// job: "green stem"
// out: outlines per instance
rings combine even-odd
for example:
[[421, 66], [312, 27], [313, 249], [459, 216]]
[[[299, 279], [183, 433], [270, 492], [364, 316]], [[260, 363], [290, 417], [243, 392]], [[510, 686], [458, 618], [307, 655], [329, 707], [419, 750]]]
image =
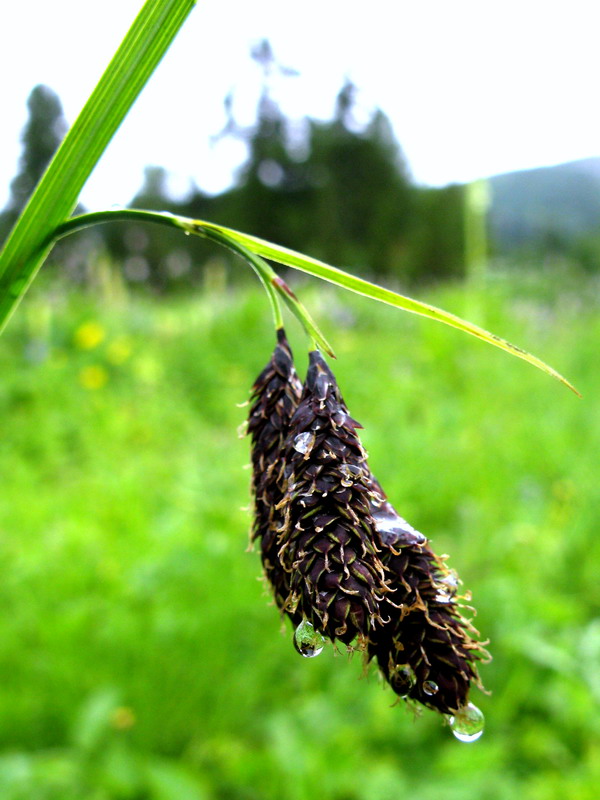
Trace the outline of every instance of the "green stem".
[[127, 221], [150, 222], [177, 228], [188, 234], [193, 234], [220, 244], [243, 258], [255, 271], [267, 293], [272, 309], [276, 329], [284, 327], [278, 297], [278, 293], [303, 326], [311, 342], [313, 349], [317, 346], [329, 355], [335, 358], [334, 352], [305, 307], [286, 283], [263, 258], [253, 253], [241, 243], [214, 227], [207, 228], [193, 220], [166, 212], [158, 212], [129, 209], [115, 209], [106, 211], [90, 213], [71, 218], [60, 225], [45, 241], [42, 246], [47, 249], [54, 241], [77, 231], [99, 224], [117, 221]]
[[242, 246], [216, 231], [211, 231], [205, 238], [213, 241], [227, 248], [244, 259], [252, 268], [261, 282], [268, 296], [271, 306], [276, 330], [283, 328], [283, 320], [279, 300], [275, 290], [273, 281], [277, 276], [273, 269], [262, 259], [253, 255]]
[[61, 224], [47, 239], [43, 246], [48, 247], [55, 241], [72, 233], [100, 224], [118, 221], [150, 222], [176, 228], [187, 234], [201, 235], [226, 247], [244, 258], [254, 270], [266, 291], [270, 302], [276, 329], [283, 328], [283, 321], [279, 301], [273, 285], [273, 278], [278, 276], [264, 260], [252, 254], [242, 246], [216, 231], [210, 230], [206, 236], [190, 226], [190, 220], [167, 212], [159, 212], [131, 209], [116, 209], [107, 211], [94, 212], [74, 217]]
[[186, 233], [190, 233], [189, 222], [186, 218], [175, 215], [168, 212], [162, 212], [123, 208], [92, 212], [73, 217], [63, 222], [47, 235], [46, 239], [41, 244], [41, 248], [45, 250], [50, 247], [58, 240], [76, 232], [101, 224], [119, 221], [150, 222], [178, 228]]
[[309, 340], [309, 350], [314, 350], [318, 347], [334, 358], [336, 357], [330, 346], [324, 339], [320, 331], [304, 305], [300, 301], [288, 285], [280, 276], [276, 276], [274, 283], [275, 287], [292, 313], [296, 316], [304, 328]]
[[314, 348], [318, 346], [334, 359], [334, 352], [305, 307], [285, 282], [272, 268], [266, 261], [223, 233], [214, 229], [201, 229], [194, 223], [193, 228], [196, 234], [217, 242], [243, 257], [253, 268], [259, 276], [270, 293], [272, 292], [278, 307], [277, 295], [274, 290], [280, 294], [286, 304], [302, 325]]

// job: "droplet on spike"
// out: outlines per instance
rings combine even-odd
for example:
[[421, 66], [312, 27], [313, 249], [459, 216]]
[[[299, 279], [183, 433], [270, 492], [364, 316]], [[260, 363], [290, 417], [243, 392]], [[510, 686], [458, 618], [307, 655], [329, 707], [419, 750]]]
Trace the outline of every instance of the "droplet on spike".
[[452, 570], [442, 578], [440, 578], [438, 582], [444, 584], [452, 589], [457, 588], [459, 584], [459, 580], [457, 575], [455, 571]]
[[425, 536], [421, 533], [413, 528], [409, 523], [394, 512], [384, 510], [373, 514], [373, 519], [376, 529], [380, 536], [383, 543], [392, 546], [397, 546], [418, 544], [419, 545], [423, 544], [427, 541]]
[[294, 636], [294, 645], [298, 653], [306, 658], [312, 658], [317, 656], [324, 650], [325, 639], [320, 632], [318, 632], [308, 620], [303, 620], [297, 627]]
[[341, 483], [342, 487], [350, 487], [362, 476], [363, 472], [360, 466], [343, 464], [340, 467], [340, 472], [342, 476]]
[[299, 452], [306, 455], [310, 453], [314, 445], [315, 439], [314, 433], [306, 432], [298, 435], [294, 438], [293, 445], [294, 449]]
[[458, 711], [456, 715], [449, 717], [449, 722], [453, 735], [460, 741], [469, 743], [475, 741], [480, 738], [483, 732], [485, 721], [483, 713], [474, 704], [469, 703]]
[[439, 690], [438, 685], [433, 681], [428, 680], [423, 682], [422, 688], [424, 694], [428, 696], [432, 696], [436, 694]]
[[413, 671], [408, 667], [401, 667], [392, 672], [390, 676], [390, 684], [395, 693], [402, 697], [406, 697], [413, 686], [415, 682], [415, 677]]

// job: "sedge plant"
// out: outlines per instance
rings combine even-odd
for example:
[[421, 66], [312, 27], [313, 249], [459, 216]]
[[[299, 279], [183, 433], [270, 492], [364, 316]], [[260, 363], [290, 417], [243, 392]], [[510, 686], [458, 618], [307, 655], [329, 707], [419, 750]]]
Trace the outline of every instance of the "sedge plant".
[[[295, 647], [304, 658], [320, 654], [326, 640], [361, 652], [366, 662], [375, 661], [395, 694], [447, 716], [456, 737], [466, 742], [476, 739], [482, 732], [482, 713], [470, 702], [470, 686], [479, 684], [477, 664], [488, 657], [484, 645], [469, 619], [468, 593], [459, 594], [459, 578], [430, 548], [427, 538], [399, 515], [373, 473], [358, 434], [361, 425], [352, 418], [324, 355], [334, 357], [334, 351], [302, 302], [271, 264], [282, 264], [368, 298], [454, 327], [529, 363], [576, 391], [562, 375], [533, 355], [470, 322], [441, 309], [390, 290], [306, 255], [216, 223], [153, 211], [117, 209], [72, 216], [83, 185], [127, 113], [194, 6], [194, 0], [147, 0], [45, 173], [0, 253], [0, 331], [5, 327], [56, 241], [92, 225], [127, 219], [167, 226], [227, 248], [253, 269], [266, 291], [277, 335], [274, 352], [252, 388], [248, 423], [253, 469], [254, 514], [253, 537], [259, 546], [265, 575], [281, 613], [293, 622]], [[310, 351], [308, 372], [304, 383], [298, 378], [283, 325], [282, 301], [306, 331]]]

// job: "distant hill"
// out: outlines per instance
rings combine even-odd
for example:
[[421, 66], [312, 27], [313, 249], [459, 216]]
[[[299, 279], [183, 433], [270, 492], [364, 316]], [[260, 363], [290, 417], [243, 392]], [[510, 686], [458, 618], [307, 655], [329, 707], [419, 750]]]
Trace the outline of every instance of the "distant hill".
[[514, 172], [495, 176], [490, 179], [492, 194], [490, 221], [494, 240], [501, 249], [536, 243], [558, 237], [567, 242], [600, 231], [600, 158], [589, 158], [554, 166]]

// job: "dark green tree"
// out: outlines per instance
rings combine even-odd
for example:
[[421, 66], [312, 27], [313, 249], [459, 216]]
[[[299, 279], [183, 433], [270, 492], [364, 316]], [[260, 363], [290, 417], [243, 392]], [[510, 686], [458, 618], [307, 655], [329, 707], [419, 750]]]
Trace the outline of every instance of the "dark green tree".
[[438, 188], [422, 188], [418, 190], [414, 216], [406, 245], [408, 256], [405, 277], [411, 282], [429, 280], [457, 279], [465, 276], [464, 205], [464, 186], [456, 184]]
[[[382, 112], [376, 112], [367, 125], [360, 128], [354, 120], [356, 88], [347, 81], [337, 96], [335, 117], [327, 122], [305, 121], [304, 140], [300, 148], [290, 134], [290, 124], [272, 98], [265, 80], [254, 127], [244, 130], [228, 122], [226, 134], [241, 137], [247, 142], [248, 158], [240, 173], [237, 185], [219, 199], [220, 221], [252, 231], [258, 235], [360, 271], [399, 273], [403, 271], [404, 243], [412, 221], [415, 194], [402, 153], [395, 139], [389, 122]], [[273, 70], [271, 50], [260, 50], [266, 75]]]
[[[357, 88], [348, 80], [339, 91], [332, 120], [324, 122], [306, 119], [299, 125], [287, 119], [274, 99], [271, 89], [273, 75], [292, 76], [293, 71], [279, 63], [266, 40], [255, 46], [252, 56], [262, 73], [262, 89], [253, 125], [243, 127], [235, 120], [233, 95], [225, 99], [226, 124], [217, 138], [234, 137], [244, 141], [248, 154], [232, 188], [213, 198], [195, 188], [185, 200], [176, 201], [168, 196], [166, 172], [158, 167], [147, 168], [144, 184], [132, 202], [133, 207], [172, 211], [189, 217], [209, 219], [263, 237], [357, 272], [392, 275], [405, 283], [464, 275], [463, 206], [462, 188], [424, 189], [414, 186], [403, 154], [387, 117], [378, 109], [366, 124], [357, 122]], [[129, 277], [163, 289], [189, 282], [200, 275], [205, 251], [196, 239], [182, 243], [173, 232], [146, 231], [143, 237], [126, 226], [111, 231], [107, 225], [105, 235], [110, 237], [109, 247]], [[181, 270], [183, 249], [191, 268]]]
[[330, 123], [311, 123], [310, 156], [316, 203], [315, 214], [319, 226], [320, 252], [324, 258], [356, 269], [382, 273], [403, 272], [404, 243], [414, 215], [415, 191], [411, 183], [403, 154], [395, 139], [388, 118], [378, 110], [364, 129], [358, 129], [354, 121], [355, 87], [347, 82], [338, 94], [334, 119]]
[[67, 130], [67, 126], [60, 100], [54, 91], [45, 85], [38, 85], [31, 92], [27, 101], [29, 116], [21, 137], [23, 148], [18, 167], [18, 172], [11, 184], [9, 202], [0, 216], [0, 238], [4, 239], [20, 212], [24, 207], [52, 157], [59, 146]]

